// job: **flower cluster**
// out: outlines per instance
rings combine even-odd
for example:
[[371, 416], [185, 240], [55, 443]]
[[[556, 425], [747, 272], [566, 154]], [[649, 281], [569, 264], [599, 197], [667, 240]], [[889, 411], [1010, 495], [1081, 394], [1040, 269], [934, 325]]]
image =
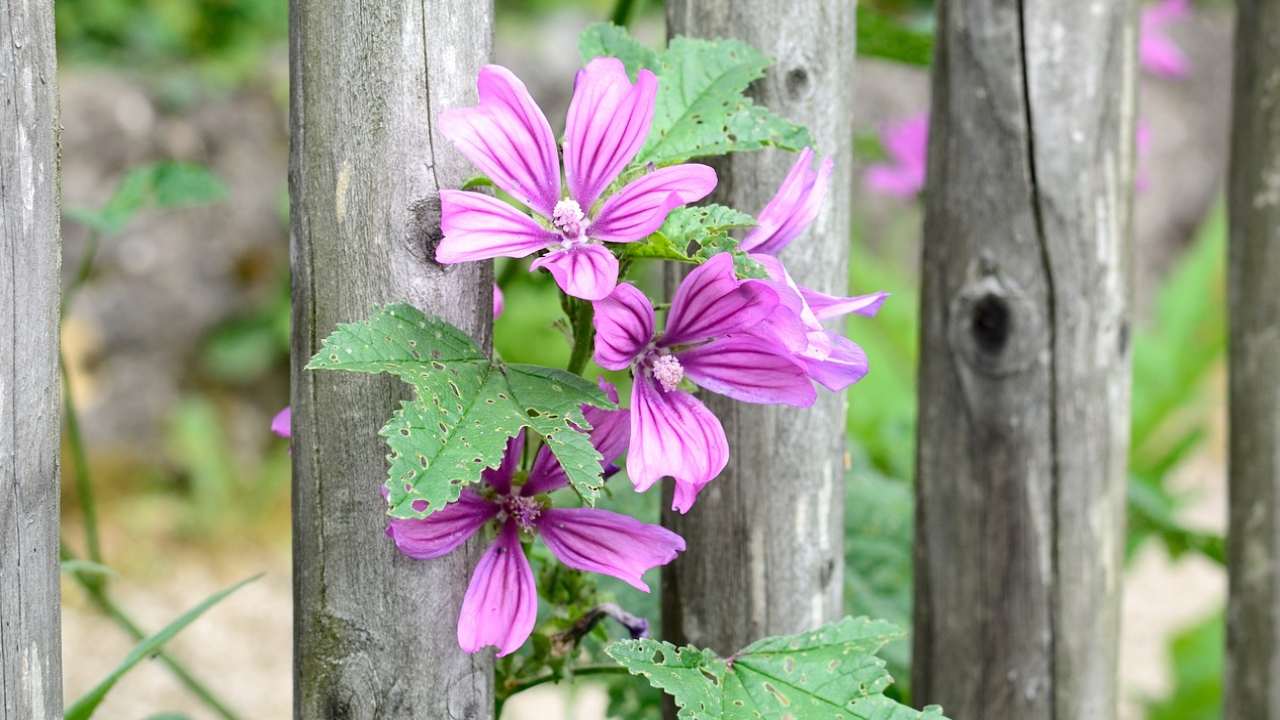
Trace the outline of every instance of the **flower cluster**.
[[[712, 168], [694, 162], [658, 167], [633, 162], [649, 138], [660, 81], [650, 70], [638, 70], [634, 82], [618, 59], [597, 57], [577, 74], [561, 147], [521, 80], [504, 67], [487, 66], [478, 74], [478, 105], [443, 112], [439, 129], [501, 192], [441, 191], [443, 237], [435, 253], [441, 264], [535, 255], [529, 270], [547, 269], [561, 290], [593, 313], [593, 323], [574, 324], [575, 343], [594, 341], [594, 360], [607, 371], [630, 371], [630, 407], [611, 409], [582, 406], [589, 442], [600, 453], [603, 478], [616, 474], [624, 453], [627, 477], [639, 492], [670, 476], [675, 481], [673, 508], [684, 514], [729, 461], [729, 444], [719, 420], [691, 391], [695, 386], [745, 402], [806, 407], [816, 400], [818, 385], [839, 391], [867, 374], [863, 350], [822, 323], [849, 313], [876, 314], [885, 294], [840, 297], [797, 285], [778, 256], [818, 217], [832, 170], [831, 159], [816, 162], [812, 149], [803, 150], [774, 196], [758, 213], [758, 223], [736, 241], [719, 234], [721, 252], [702, 259], [677, 288], [661, 327], [655, 305], [625, 277], [625, 244], [650, 239], [675, 208], [704, 199], [718, 182]], [[613, 577], [645, 591], [644, 572], [672, 561], [686, 547], [682, 538], [666, 529], [598, 508], [556, 506], [552, 494], [570, 483], [551, 447], [524, 430], [509, 441], [499, 466], [483, 471], [481, 483], [462, 488], [459, 499], [420, 518], [392, 518], [386, 532], [404, 555], [425, 560], [447, 555], [490, 526], [493, 538], [471, 577], [458, 620], [458, 642], [469, 653], [493, 645], [501, 656], [517, 650], [533, 632], [538, 596], [524, 545], [539, 538], [561, 565]], [[617, 407], [619, 392], [601, 378], [600, 389]], [[272, 427], [287, 435], [287, 409]], [[738, 276], [747, 265], [761, 270], [758, 277]], [[503, 298], [495, 286], [494, 313], [501, 313]]]

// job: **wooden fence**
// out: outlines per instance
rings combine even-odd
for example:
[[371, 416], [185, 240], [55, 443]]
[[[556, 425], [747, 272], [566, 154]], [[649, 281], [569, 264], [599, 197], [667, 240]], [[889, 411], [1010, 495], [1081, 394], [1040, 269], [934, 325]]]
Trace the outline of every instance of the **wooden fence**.
[[[957, 720], [1103, 720], [1115, 716], [1129, 387], [1131, 202], [1133, 167], [1135, 7], [1127, 1], [1080, 6], [1054, 0], [939, 2], [922, 294], [914, 694], [918, 701], [942, 703]], [[403, 391], [392, 380], [307, 374], [300, 369], [335, 323], [363, 316], [373, 303], [404, 299], [459, 326], [489, 347], [491, 269], [478, 263], [443, 269], [430, 259], [440, 235], [438, 191], [464, 182], [467, 165], [437, 133], [434, 118], [443, 108], [471, 104], [475, 72], [490, 56], [494, 9], [486, 2], [369, 3], [358, 0], [292, 0], [290, 33], [294, 406], [295, 716], [299, 718], [491, 718], [492, 660], [458, 650], [452, 624], [426, 620], [456, 615], [478, 547], [429, 563], [406, 560], [382, 537], [383, 447], [368, 431], [392, 412]], [[0, 440], [0, 719], [61, 718], [57, 545], [59, 406], [57, 378], [59, 272], [57, 104], [51, 0], [23, 0], [0, 12]], [[1230, 172], [1230, 594], [1226, 715], [1234, 720], [1280, 720], [1280, 131], [1280, 1], [1241, 0], [1236, 43], [1235, 117]], [[810, 628], [840, 612], [843, 401], [834, 397], [810, 414], [714, 402], [737, 451], [725, 477], [707, 492], [695, 522], [666, 518], [689, 538], [690, 552], [664, 572], [667, 636], [729, 651], [760, 635]], [[793, 3], [668, 0], [672, 32], [739, 37], [780, 60], [756, 92], [783, 113], [810, 125], [841, 168], [817, 232], [787, 260], [800, 280], [837, 292], [846, 279], [853, 24], [852, 1], [806, 0]], [[784, 169], [785, 160], [760, 156], [722, 165], [722, 192], [745, 210], [763, 204]]]

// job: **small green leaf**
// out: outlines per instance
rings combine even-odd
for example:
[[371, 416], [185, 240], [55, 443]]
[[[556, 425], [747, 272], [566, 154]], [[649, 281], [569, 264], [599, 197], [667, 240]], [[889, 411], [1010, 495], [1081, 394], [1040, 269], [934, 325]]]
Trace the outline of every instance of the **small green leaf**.
[[665, 235], [678, 247], [686, 247], [691, 243], [702, 245], [709, 235], [726, 235], [730, 230], [749, 228], [756, 225], [755, 217], [726, 206], [717, 204], [708, 204], [700, 206], [689, 206], [678, 208], [669, 214], [660, 230]]
[[60, 567], [62, 572], [70, 574], [76, 574], [101, 577], [115, 576], [116, 572], [108, 566], [93, 561], [78, 559], [68, 559], [60, 561]]
[[68, 217], [107, 235], [119, 233], [139, 211], [149, 206], [165, 208], [194, 206], [215, 202], [224, 198], [227, 193], [226, 187], [213, 173], [203, 166], [187, 163], [165, 162], [133, 168], [124, 175], [106, 204], [102, 208], [94, 210], [73, 208], [66, 211]]
[[796, 150], [813, 144], [808, 131], [754, 104], [743, 94], [751, 82], [761, 77], [770, 60], [749, 46], [734, 40], [710, 41], [678, 36], [659, 57], [659, 87], [649, 140], [634, 161], [635, 165], [668, 165], [694, 158], [758, 149], [770, 146]]
[[659, 67], [658, 54], [629, 35], [626, 29], [610, 23], [595, 23], [584, 30], [579, 39], [579, 49], [584, 63], [598, 57], [615, 57], [623, 62], [630, 77], [634, 82], [637, 72], [641, 69], [657, 71]]
[[762, 639], [737, 653], [728, 662], [711, 651], [646, 639], [617, 641], [608, 646], [607, 653], [634, 674], [643, 676], [653, 685], [673, 696], [681, 720], [734, 720], [827, 717], [863, 720], [944, 720], [939, 707], [916, 711], [882, 695], [892, 681], [876, 653], [901, 633], [889, 623], [862, 618], [848, 618], [806, 633]]
[[873, 9], [858, 4], [856, 21], [857, 52], [860, 56], [878, 58], [911, 65], [926, 66], [931, 65], [934, 39], [931, 34], [907, 28]]
[[579, 377], [562, 371], [527, 365], [508, 366], [492, 362], [463, 332], [408, 305], [387, 305], [365, 322], [340, 325], [324, 342], [307, 369], [393, 374], [415, 388], [416, 399], [404, 403], [380, 432], [390, 447], [388, 489], [389, 515], [402, 518], [423, 518], [458, 498], [464, 486], [479, 481], [482, 470], [500, 465], [508, 439], [527, 427], [543, 436], [564, 468], [572, 486], [591, 505], [601, 485], [601, 459], [584, 432], [590, 428], [579, 406], [586, 404], [609, 409], [614, 406], [598, 388]]
[[158, 651], [173, 637], [208, 610], [245, 585], [262, 576], [258, 575], [247, 579], [212, 595], [176, 619], [159, 632], [146, 638], [132, 649], [120, 665], [98, 684], [73, 704], [65, 713], [64, 720], [88, 720], [114, 685], [128, 672], [140, 662]]

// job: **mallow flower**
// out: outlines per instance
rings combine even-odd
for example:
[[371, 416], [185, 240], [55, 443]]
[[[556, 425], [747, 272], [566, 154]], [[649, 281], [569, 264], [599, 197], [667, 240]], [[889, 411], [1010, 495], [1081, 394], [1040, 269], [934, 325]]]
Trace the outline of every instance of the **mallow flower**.
[[563, 169], [567, 194], [562, 194], [560, 157], [549, 123], [516, 75], [498, 65], [485, 66], [478, 75], [478, 106], [444, 111], [440, 119], [440, 131], [497, 186], [535, 213], [535, 219], [501, 200], [485, 194], [459, 190], [441, 190], [443, 238], [435, 254], [440, 263], [456, 263], [504, 256], [518, 258], [545, 250], [530, 269], [547, 268], [565, 293], [585, 300], [606, 298], [617, 283], [618, 261], [604, 244], [640, 241], [659, 228], [672, 208], [706, 197], [716, 185], [715, 171], [702, 164], [682, 164], [655, 170], [638, 177], [607, 197], [602, 197], [643, 146], [652, 122], [658, 80], [650, 70], [640, 70], [634, 84], [617, 58], [595, 58], [578, 72], [566, 120], [563, 148]]
[[[650, 589], [641, 577], [648, 570], [668, 563], [686, 548], [682, 537], [660, 526], [643, 523], [627, 516], [594, 508], [554, 508], [544, 495], [566, 484], [564, 472], [545, 444], [539, 449], [522, 485], [516, 483], [525, 440], [524, 432], [509, 441], [501, 466], [483, 473], [484, 489], [464, 489], [459, 500], [422, 519], [392, 519], [386, 531], [401, 552], [418, 560], [442, 557], [462, 545], [489, 522], [497, 521], [497, 536], [477, 564], [464, 597], [457, 626], [458, 643], [465, 652], [476, 652], [486, 646], [496, 646], [499, 657], [513, 652], [525, 642], [535, 627], [537, 596], [533, 571], [522, 547], [522, 537], [539, 536], [558, 561], [571, 568], [613, 576], [645, 592]], [[609, 464], [627, 447], [629, 417], [625, 411], [583, 408], [591, 427], [591, 441]], [[603, 388], [616, 400], [617, 395], [611, 386]]]
[[862, 378], [867, 373], [867, 358], [860, 347], [840, 334], [826, 330], [820, 322], [852, 313], [873, 317], [889, 294], [883, 292], [847, 297], [832, 296], [796, 284], [777, 257], [778, 253], [804, 232], [817, 216], [826, 194], [833, 163], [829, 157], [813, 169], [813, 151], [807, 147], [801, 152], [775, 195], [759, 213], [757, 225], [744, 237], [739, 247], [764, 267], [770, 284], [779, 297], [779, 305], [766, 321], [751, 329], [752, 333], [772, 340], [787, 351], [811, 378], [829, 389], [838, 391]]
[[1189, 0], [1161, 0], [1142, 9], [1140, 20], [1139, 43], [1139, 63], [1144, 70], [1158, 76], [1173, 78], [1184, 78], [1190, 73], [1190, 63], [1185, 54], [1169, 35], [1167, 31], [1168, 26], [1189, 16], [1191, 11]]
[[869, 190], [880, 194], [905, 198], [915, 197], [923, 190], [926, 180], [929, 113], [923, 112], [889, 124], [881, 131], [881, 142], [890, 157], [890, 161], [869, 166], [864, 174], [864, 183]]
[[595, 362], [609, 370], [631, 369], [633, 378], [630, 413], [631, 436], [627, 455], [627, 474], [638, 491], [644, 491], [667, 475], [675, 478], [674, 509], [683, 513], [691, 508], [699, 491], [722, 471], [728, 460], [728, 442], [719, 420], [694, 396], [680, 388], [686, 378], [702, 388], [745, 402], [810, 406], [817, 396], [803, 369], [789, 358], [778, 354], [774, 342], [745, 332], [768, 317], [778, 305], [778, 294], [763, 281], [737, 279], [731, 254], [721, 252], [690, 272], [676, 291], [662, 333], [655, 333], [655, 310], [646, 296], [632, 284], [620, 283], [606, 299], [594, 303]]

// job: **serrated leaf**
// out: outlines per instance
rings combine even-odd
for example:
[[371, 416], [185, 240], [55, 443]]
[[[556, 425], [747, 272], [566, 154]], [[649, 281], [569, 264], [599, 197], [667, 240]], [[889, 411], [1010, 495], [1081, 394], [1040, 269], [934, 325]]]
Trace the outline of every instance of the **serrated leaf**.
[[733, 256], [735, 272], [739, 279], [762, 279], [768, 277], [768, 273], [762, 265], [740, 249], [738, 240], [730, 236], [722, 235], [720, 236], [711, 236], [705, 239], [703, 245], [695, 255], [695, 261], [703, 262], [721, 253], [728, 252]]
[[593, 503], [602, 485], [601, 466], [603, 458], [590, 442], [588, 436], [573, 429], [591, 427], [580, 410], [583, 403], [611, 410], [614, 406], [597, 386], [576, 375], [560, 370], [531, 365], [508, 365], [507, 376], [512, 396], [517, 407], [524, 410], [524, 422], [544, 438], [564, 470], [571, 485], [586, 502]]
[[763, 639], [738, 652], [728, 662], [711, 651], [651, 640], [616, 641], [607, 648], [608, 654], [634, 674], [645, 676], [651, 684], [672, 695], [682, 720], [734, 720], [824, 717], [851, 720], [943, 720], [940, 708], [931, 707], [919, 712], [897, 703], [881, 694], [892, 681], [876, 653], [887, 643], [901, 635], [890, 623], [864, 618], [848, 618], [809, 632]]
[[643, 242], [629, 243], [623, 246], [625, 257], [635, 258], [669, 260], [688, 263], [696, 263], [697, 261], [676, 245], [665, 235], [660, 231], [652, 234]]
[[622, 61], [633, 82], [639, 69], [648, 69], [656, 72], [659, 68], [658, 53], [632, 38], [625, 29], [611, 23], [603, 22], [589, 25], [579, 37], [579, 50], [584, 63], [598, 57], [615, 57]]
[[689, 206], [678, 208], [669, 214], [661, 227], [660, 232], [669, 238], [678, 247], [686, 247], [691, 243], [702, 245], [707, 237], [714, 235], [725, 235], [731, 230], [749, 228], [756, 225], [755, 217], [727, 206], [716, 204], [708, 204], [700, 206]]
[[750, 46], [734, 40], [710, 41], [678, 36], [659, 57], [659, 87], [649, 140], [634, 161], [636, 165], [654, 164], [660, 166], [681, 162], [694, 158], [758, 149], [770, 146], [796, 150], [812, 144], [808, 131], [755, 104], [743, 94], [751, 82], [761, 77], [770, 60]]
[[387, 487], [390, 516], [404, 518], [423, 518], [458, 498], [464, 486], [479, 481], [482, 470], [499, 466], [508, 440], [527, 427], [543, 436], [563, 465], [571, 484], [590, 505], [601, 487], [601, 458], [585, 433], [590, 427], [579, 406], [615, 407], [595, 385], [564, 371], [528, 365], [506, 366], [491, 361], [465, 333], [404, 303], [383, 307], [365, 322], [340, 325], [324, 342], [307, 369], [393, 374], [415, 388], [415, 400], [405, 402], [380, 432], [390, 448]]

